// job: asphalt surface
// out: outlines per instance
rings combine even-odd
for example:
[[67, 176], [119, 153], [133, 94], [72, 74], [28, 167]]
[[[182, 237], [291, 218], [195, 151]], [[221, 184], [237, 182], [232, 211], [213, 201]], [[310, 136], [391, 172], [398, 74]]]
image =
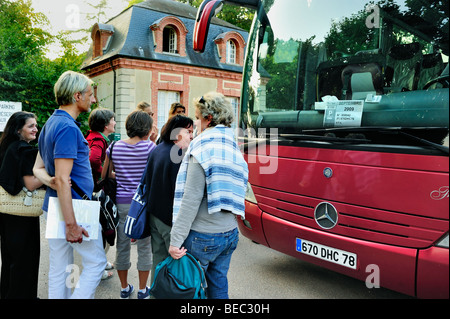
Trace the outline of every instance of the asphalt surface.
[[[365, 283], [354, 279], [305, 262], [278, 252], [264, 246], [256, 244], [241, 235], [237, 250], [233, 255], [228, 276], [229, 282], [229, 293], [230, 299], [252, 300], [267, 299], [404, 299], [409, 297], [383, 288], [373, 289], [366, 288]], [[41, 250], [40, 283], [38, 293], [38, 297], [42, 299], [48, 299], [48, 248], [45, 236], [45, 219], [41, 216]], [[112, 278], [102, 281], [97, 289], [96, 299], [119, 299], [120, 282], [114, 269]], [[132, 266], [129, 272], [129, 282], [136, 287], [138, 283], [136, 266], [137, 252], [136, 246], [132, 244], [131, 249]], [[116, 247], [112, 246], [107, 253], [108, 261], [114, 262]], [[75, 253], [75, 263], [81, 265], [80, 259]], [[136, 293], [131, 298], [137, 298]]]

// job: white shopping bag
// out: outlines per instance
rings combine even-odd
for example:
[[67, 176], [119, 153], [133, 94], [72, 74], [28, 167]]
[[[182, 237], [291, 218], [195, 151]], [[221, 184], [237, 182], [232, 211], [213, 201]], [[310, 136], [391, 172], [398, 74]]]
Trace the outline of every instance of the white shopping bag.
[[[72, 203], [77, 224], [87, 230], [89, 237], [83, 236], [83, 240], [89, 241], [91, 239], [98, 239], [100, 226], [99, 225], [100, 201], [95, 201], [76, 199], [72, 199]], [[46, 231], [46, 238], [51, 239], [66, 239], [65, 230], [65, 221], [61, 210], [59, 201], [57, 197], [49, 197]]]

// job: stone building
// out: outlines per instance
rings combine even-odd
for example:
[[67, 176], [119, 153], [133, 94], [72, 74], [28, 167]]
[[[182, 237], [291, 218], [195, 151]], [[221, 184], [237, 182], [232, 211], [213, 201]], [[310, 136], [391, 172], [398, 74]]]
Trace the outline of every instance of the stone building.
[[194, 119], [193, 98], [198, 97], [209, 91], [218, 91], [230, 98], [236, 113], [238, 112], [245, 47], [248, 36], [247, 32], [217, 18], [212, 18], [205, 53], [196, 53], [192, 48], [194, 26], [197, 9], [185, 4], [170, 0], [147, 0], [125, 10], [104, 24], [98, 23], [93, 26], [91, 34], [92, 44], [86, 59], [81, 67], [97, 84], [96, 95], [101, 105], [115, 111], [117, 121], [116, 132], [126, 137], [125, 119], [141, 100], [147, 101], [153, 106], [154, 118], [159, 129], [166, 122], [170, 105], [176, 101], [182, 103], [187, 109], [187, 114]]

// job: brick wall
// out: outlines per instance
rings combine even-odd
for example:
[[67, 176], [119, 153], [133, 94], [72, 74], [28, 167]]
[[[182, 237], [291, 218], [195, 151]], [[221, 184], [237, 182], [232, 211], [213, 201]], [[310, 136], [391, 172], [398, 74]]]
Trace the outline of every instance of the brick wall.
[[[212, 79], [218, 86], [214, 89], [228, 97], [240, 97], [242, 74], [234, 72], [204, 68], [186, 65], [173, 64], [155, 61], [148, 61], [125, 58], [121, 58], [113, 60], [113, 66], [116, 72], [116, 132], [121, 134], [122, 138], [126, 138], [125, 121], [127, 116], [136, 106], [141, 100], [142, 96], [149, 96], [152, 107], [155, 114], [154, 121], [157, 122], [158, 90], [172, 91], [176, 91], [180, 93], [181, 103], [186, 106], [188, 115], [193, 114], [192, 103], [193, 96], [192, 91], [195, 91], [194, 95], [203, 94], [201, 87], [191, 88], [190, 82], [191, 76], [196, 78], [195, 84], [201, 82], [197, 78], [202, 78], [210, 84]], [[97, 92], [103, 96], [113, 96], [113, 89], [112, 76], [105, 76], [106, 74], [113, 73], [109, 61], [87, 71], [86, 74], [95, 81], [100, 78], [104, 80], [99, 82]], [[112, 109], [112, 99], [108, 99], [110, 105], [102, 105]], [[140, 91], [149, 89], [147, 93]], [[149, 72], [147, 77], [146, 72]]]

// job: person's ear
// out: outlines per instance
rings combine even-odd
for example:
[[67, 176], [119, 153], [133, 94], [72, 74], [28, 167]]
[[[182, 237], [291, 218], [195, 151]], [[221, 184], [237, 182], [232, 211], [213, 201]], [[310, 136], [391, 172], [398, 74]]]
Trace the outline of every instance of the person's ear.
[[208, 122], [207, 126], [210, 127], [212, 120], [213, 117], [211, 116], [213, 115], [209, 115], [206, 117], [205, 118]]

